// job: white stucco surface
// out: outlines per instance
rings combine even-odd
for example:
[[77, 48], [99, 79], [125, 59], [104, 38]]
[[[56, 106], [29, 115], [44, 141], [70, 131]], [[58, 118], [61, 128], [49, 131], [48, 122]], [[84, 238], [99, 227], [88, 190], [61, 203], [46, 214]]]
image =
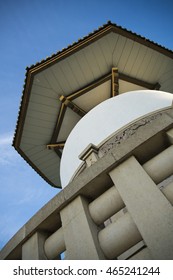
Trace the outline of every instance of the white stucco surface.
[[78, 157], [83, 150], [91, 143], [97, 145], [116, 131], [131, 122], [147, 114], [166, 107], [171, 106], [173, 99], [173, 95], [169, 93], [160, 91], [144, 90], [139, 91], [133, 91], [125, 93], [109, 99], [101, 103], [84, 116], [76, 125], [68, 137], [63, 151], [60, 168], [60, 172], [62, 187], [66, 186], [81, 163]]

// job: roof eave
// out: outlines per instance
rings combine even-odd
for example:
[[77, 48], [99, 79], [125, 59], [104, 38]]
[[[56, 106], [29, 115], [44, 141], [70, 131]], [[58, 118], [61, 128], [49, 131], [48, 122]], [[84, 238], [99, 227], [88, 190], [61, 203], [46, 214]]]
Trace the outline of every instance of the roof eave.
[[16, 128], [13, 141], [13, 145], [19, 154], [23, 157], [25, 161], [29, 163], [31, 166], [46, 182], [54, 187], [59, 187], [61, 186], [56, 186], [45, 177], [40, 170], [38, 170], [36, 166], [32, 163], [32, 165], [27, 157], [22, 151], [20, 147], [21, 139], [24, 125], [26, 116], [27, 108], [29, 101], [32, 86], [33, 82], [34, 76], [38, 73], [58, 62], [63, 59], [71, 55], [102, 37], [111, 32], [114, 32], [132, 40], [155, 50], [163, 54], [168, 57], [173, 58], [173, 52], [143, 37], [114, 24], [110, 22], [104, 25], [97, 30], [93, 32], [71, 45], [61, 51], [54, 54], [50, 57], [27, 68], [26, 69], [25, 81], [19, 112]]

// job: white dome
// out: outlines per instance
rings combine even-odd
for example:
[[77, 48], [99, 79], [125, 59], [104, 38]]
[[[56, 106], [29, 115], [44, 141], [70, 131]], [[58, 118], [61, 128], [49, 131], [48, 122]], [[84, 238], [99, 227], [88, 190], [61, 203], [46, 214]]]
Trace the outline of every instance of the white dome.
[[91, 143], [95, 145], [99, 144], [117, 130], [131, 122], [147, 114], [166, 107], [171, 106], [173, 100], [173, 96], [172, 94], [160, 91], [144, 90], [139, 91], [134, 91], [128, 92], [106, 100], [87, 113], [76, 125], [68, 137], [63, 151], [60, 168], [60, 172], [62, 187], [66, 186], [81, 163], [78, 157], [83, 150]]

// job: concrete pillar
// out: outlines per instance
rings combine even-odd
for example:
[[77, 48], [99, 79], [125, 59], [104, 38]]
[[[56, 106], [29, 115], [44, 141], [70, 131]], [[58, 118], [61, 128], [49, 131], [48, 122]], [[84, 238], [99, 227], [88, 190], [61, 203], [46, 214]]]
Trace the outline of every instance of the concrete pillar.
[[173, 205], [173, 182], [172, 182], [166, 186], [160, 190], [162, 191], [162, 192], [172, 205]]
[[59, 229], [46, 239], [44, 246], [45, 253], [48, 259], [52, 260], [57, 258], [61, 253], [65, 251], [65, 245], [63, 231], [62, 227]]
[[97, 237], [98, 233], [98, 229], [91, 217], [89, 213], [88, 207], [88, 203], [85, 198], [79, 196], [76, 198], [63, 209], [60, 212], [66, 248], [66, 259], [73, 260], [80, 260], [85, 259], [90, 260], [105, 259], [104, 255], [99, 245], [98, 239]]
[[89, 208], [91, 216], [95, 223], [98, 225], [102, 224], [105, 221], [113, 215], [120, 210], [125, 206], [118, 192], [115, 187], [112, 187], [106, 191], [92, 202], [89, 204]]
[[104, 253], [109, 259], [113, 259], [117, 258], [117, 257], [137, 243], [142, 240], [142, 238], [135, 224], [130, 216], [128, 212], [125, 214], [115, 222], [110, 224], [105, 228], [99, 232], [98, 238], [100, 243], [100, 245]]
[[168, 139], [171, 144], [173, 144], [173, 128], [171, 129], [170, 130], [166, 132]]
[[173, 145], [172, 145], [166, 149], [156, 156], [154, 157], [143, 165], [143, 167], [148, 174], [153, 180], [157, 185], [159, 183], [168, 177], [173, 174]]
[[47, 234], [40, 232], [35, 232], [22, 246], [22, 260], [43, 260], [47, 259], [47, 258], [44, 252], [44, 244], [46, 237], [47, 239]]
[[138, 228], [150, 252], [154, 259], [161, 259], [165, 260], [169, 259], [173, 259], [173, 208], [171, 205], [142, 167], [136, 159], [133, 156], [121, 164], [116, 168], [109, 173], [124, 202], [126, 206]]

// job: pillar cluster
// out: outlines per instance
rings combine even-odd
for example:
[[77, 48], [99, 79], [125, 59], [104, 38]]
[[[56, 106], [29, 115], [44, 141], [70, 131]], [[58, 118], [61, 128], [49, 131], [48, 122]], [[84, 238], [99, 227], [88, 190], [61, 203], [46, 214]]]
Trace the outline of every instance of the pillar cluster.
[[106, 154], [100, 153], [102, 146], [88, 145], [80, 156], [85, 164], [83, 169], [66, 188], [65, 188], [26, 224], [0, 253], [1, 259], [21, 259], [25, 260], [38, 259], [44, 259], [51, 260], [56, 259], [79, 260], [85, 259], [89, 260], [150, 259], [159, 259], [164, 260], [173, 259], [173, 142], [173, 130], [172, 126], [173, 112], [169, 108], [166, 112], [142, 126], [136, 125], [137, 129], [131, 134], [117, 143], [116, 133], [111, 139], [107, 140], [108, 148]]
[[173, 182], [171, 178], [173, 171], [173, 129], [169, 129], [165, 135], [169, 143], [169, 146], [143, 164], [133, 155], [130, 156], [113, 169], [109, 171], [109, 176], [112, 181], [112, 185], [90, 202], [90, 199], [80, 194], [69, 203], [60, 211], [61, 221], [61, 227], [52, 234], [48, 236], [42, 232], [37, 232], [24, 243], [22, 247], [22, 258], [25, 259], [96, 259], [173, 259], [173, 218]]

